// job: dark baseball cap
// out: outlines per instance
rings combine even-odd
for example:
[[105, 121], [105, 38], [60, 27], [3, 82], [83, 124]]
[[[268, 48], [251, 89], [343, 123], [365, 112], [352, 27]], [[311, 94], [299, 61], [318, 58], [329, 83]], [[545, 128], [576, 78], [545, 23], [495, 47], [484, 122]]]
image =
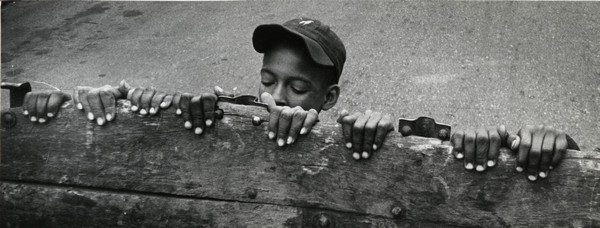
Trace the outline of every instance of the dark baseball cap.
[[259, 25], [254, 31], [252, 40], [254, 48], [258, 53], [263, 53], [275, 42], [279, 41], [282, 37], [291, 35], [301, 38], [306, 46], [306, 49], [311, 57], [317, 64], [334, 67], [336, 71], [338, 80], [341, 75], [346, 58], [346, 51], [344, 45], [338, 36], [331, 30], [329, 26], [323, 24], [317, 20], [306, 18], [297, 18], [288, 21], [282, 24], [269, 24]]

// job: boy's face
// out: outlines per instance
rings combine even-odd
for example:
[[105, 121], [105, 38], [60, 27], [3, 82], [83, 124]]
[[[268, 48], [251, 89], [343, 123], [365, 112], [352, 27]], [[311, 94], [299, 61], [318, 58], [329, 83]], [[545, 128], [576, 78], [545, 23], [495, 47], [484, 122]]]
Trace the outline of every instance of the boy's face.
[[288, 45], [275, 45], [265, 52], [261, 72], [261, 85], [259, 93], [267, 92], [271, 94], [278, 105], [293, 107], [300, 106], [305, 110], [314, 109], [319, 112], [331, 108], [337, 99], [338, 88], [334, 96], [336, 96], [333, 104], [330, 104], [331, 88], [336, 86], [332, 86], [327, 83], [327, 78], [331, 76], [331, 69], [317, 64], [309, 57], [307, 52], [301, 48]]

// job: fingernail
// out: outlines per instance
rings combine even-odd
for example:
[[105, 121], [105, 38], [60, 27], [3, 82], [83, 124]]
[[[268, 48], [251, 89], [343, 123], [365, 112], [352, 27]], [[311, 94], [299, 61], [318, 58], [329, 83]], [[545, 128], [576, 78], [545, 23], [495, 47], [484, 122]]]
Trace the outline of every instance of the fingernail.
[[487, 166], [490, 167], [494, 167], [495, 165], [495, 161], [491, 160], [490, 160], [487, 162]]
[[134, 111], [138, 111], [138, 107], [134, 105], [132, 107], [131, 105], [131, 110]]
[[518, 166], [516, 168], [517, 173], [518, 172], [523, 172], [523, 168]]
[[151, 107], [149, 111], [150, 114], [156, 114], [156, 109], [153, 107]]
[[111, 121], [112, 120], [112, 116], [110, 113], [106, 115], [106, 119], [107, 121]]
[[457, 153], [456, 157], [457, 159], [461, 159], [465, 156], [461, 153]]
[[474, 164], [468, 163], [467, 164], [465, 167], [466, 169], [471, 170], [474, 168], [473, 165]]
[[46, 119], [44, 118], [39, 118], [38, 122], [41, 123], [45, 123], [46, 121]]
[[83, 108], [82, 104], [80, 103], [79, 103], [76, 105], [77, 109], [82, 110]]
[[217, 86], [215, 86], [215, 89], [218, 91], [216, 92], [223, 93], [223, 89], [221, 87]]
[[268, 138], [270, 139], [274, 139], [275, 137], [275, 133], [273, 132], [268, 132]]
[[301, 135], [303, 135], [307, 133], [307, 129], [303, 127], [300, 132]]
[[528, 178], [530, 181], [534, 181], [538, 178], [534, 175], [529, 175]]
[[553, 166], [549, 166], [549, 169], [552, 170], [553, 170]]
[[31, 116], [30, 121], [32, 122], [36, 122], [37, 120], [38, 119], [34, 116]]
[[146, 115], [147, 113], [146, 109], [140, 109], [140, 112], [138, 112], [142, 115]]
[[511, 148], [513, 151], [517, 150], [520, 144], [520, 137], [518, 137], [512, 142], [511, 147]]
[[353, 154], [353, 158], [356, 160], [359, 160], [361, 156], [360, 155], [358, 152], [354, 152]]
[[366, 159], [369, 158], [369, 154], [366, 152], [362, 152], [362, 158]]
[[29, 115], [28, 111], [26, 110], [24, 110], [23, 113], [23, 115]]
[[539, 173], [539, 176], [542, 178], [546, 178], [547, 176], [546, 172], [543, 172], [543, 171]]
[[208, 119], [205, 121], [206, 126], [210, 127], [213, 123], [212, 120]]
[[103, 125], [104, 123], [104, 119], [100, 117], [95, 120], [97, 120], [97, 124], [99, 125]]
[[166, 108], [167, 107], [167, 103], [166, 102], [162, 102], [160, 105], [161, 108]]
[[194, 132], [194, 133], [198, 135], [202, 134], [203, 130], [202, 128], [198, 127], [197, 127]]
[[47, 113], [47, 116], [50, 118], [54, 117], [54, 114], [52, 113]]
[[482, 165], [477, 165], [476, 170], [479, 172], [483, 172], [485, 169], [486, 168]]
[[280, 140], [279, 138], [277, 142], [280, 147], [284, 146], [285, 145], [285, 141], [284, 140], [280, 138]]
[[89, 120], [93, 120], [94, 118], [94, 117], [93, 113], [89, 112], [87, 116], [87, 117]]
[[176, 111], [176, 115], [181, 115], [182, 113], [181, 109], [177, 109]]
[[293, 143], [293, 139], [290, 135], [290, 137], [288, 137], [287, 142], [287, 144], [292, 144]]
[[377, 150], [378, 149], [377, 145], [374, 144], [372, 148], [374, 149], [372, 150]]
[[184, 124], [184, 127], [187, 129], [191, 129], [192, 127], [192, 125], [190, 121], [186, 121]]
[[352, 147], [352, 143], [348, 142], [347, 144], [346, 142], [346, 147], [349, 149], [353, 148]]

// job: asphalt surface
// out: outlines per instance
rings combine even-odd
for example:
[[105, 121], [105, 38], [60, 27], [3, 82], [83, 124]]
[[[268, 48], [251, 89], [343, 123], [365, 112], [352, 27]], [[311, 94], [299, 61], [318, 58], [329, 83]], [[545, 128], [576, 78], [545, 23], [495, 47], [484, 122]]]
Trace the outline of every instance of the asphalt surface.
[[[167, 91], [178, 91], [195, 93], [210, 92], [215, 84], [229, 90], [236, 87], [239, 93], [257, 94], [262, 56], [252, 49], [251, 38], [254, 27], [264, 23], [281, 23], [289, 19], [302, 16], [318, 19], [331, 26], [346, 44], [348, 58], [340, 84], [342, 91], [340, 100], [334, 109], [321, 114], [320, 119], [333, 122], [339, 110], [362, 111], [370, 109], [389, 114], [394, 118], [428, 116], [452, 125], [455, 130], [476, 127], [503, 124], [513, 133], [526, 124], [545, 124], [564, 130], [578, 142], [583, 150], [599, 150], [600, 144], [600, 3], [588, 2], [311, 2], [149, 2], [19, 2], [2, 7], [2, 63], [1, 72], [2, 80], [16, 82], [31, 81], [35, 89], [51, 89], [49, 85], [69, 91], [78, 85], [94, 86], [117, 85], [123, 78], [135, 86], [152, 86]], [[2, 109], [7, 107], [7, 91], [2, 91]]]

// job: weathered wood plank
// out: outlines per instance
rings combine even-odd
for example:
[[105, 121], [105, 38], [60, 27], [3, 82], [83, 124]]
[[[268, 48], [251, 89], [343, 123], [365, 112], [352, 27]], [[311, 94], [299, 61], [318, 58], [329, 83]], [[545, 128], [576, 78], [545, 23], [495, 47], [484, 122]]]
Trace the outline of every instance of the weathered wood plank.
[[265, 127], [252, 127], [247, 110], [231, 115], [219, 122], [216, 128], [208, 130], [203, 136], [197, 136], [184, 129], [181, 118], [175, 116], [173, 110], [168, 110], [155, 117], [142, 117], [129, 113], [126, 109], [127, 104], [121, 104], [117, 121], [101, 127], [86, 121], [83, 113], [69, 108], [63, 110], [59, 117], [44, 125], [32, 124], [19, 114], [17, 127], [2, 130], [2, 154], [0, 171], [2, 180], [34, 182], [169, 194], [184, 196], [319, 209], [392, 218], [391, 209], [396, 206], [403, 207], [405, 214], [398, 220], [462, 226], [502, 227], [509, 226], [600, 226], [600, 154], [588, 152], [569, 151], [563, 164], [550, 174], [550, 178], [530, 184], [523, 175], [514, 171], [515, 157], [503, 151], [499, 166], [483, 173], [466, 172], [449, 154], [451, 148], [435, 140], [413, 137], [402, 138], [397, 132], [387, 138], [385, 146], [368, 161], [355, 162], [343, 144], [340, 128], [331, 121], [323, 120], [309, 136], [302, 138], [294, 145], [280, 148], [266, 138]]
[[325, 218], [330, 227], [370, 227], [374, 224], [378, 227], [389, 227], [398, 226], [407, 227], [411, 225], [386, 218], [353, 214], [265, 204], [230, 201], [220, 201], [172, 196], [127, 193], [101, 190], [45, 185], [0, 182], [0, 186], [4, 197], [0, 198], [2, 219], [2, 227], [160, 227], [221, 227], [225, 228], [242, 227], [257, 228], [280, 227], [318, 227], [322, 224], [321, 219]]

